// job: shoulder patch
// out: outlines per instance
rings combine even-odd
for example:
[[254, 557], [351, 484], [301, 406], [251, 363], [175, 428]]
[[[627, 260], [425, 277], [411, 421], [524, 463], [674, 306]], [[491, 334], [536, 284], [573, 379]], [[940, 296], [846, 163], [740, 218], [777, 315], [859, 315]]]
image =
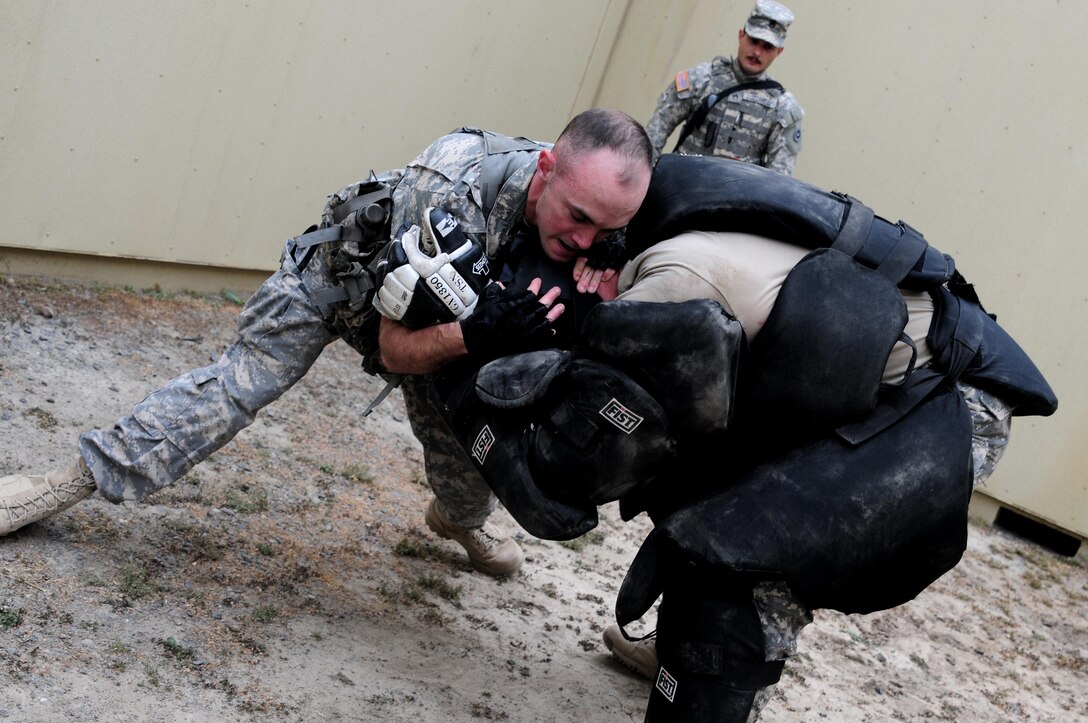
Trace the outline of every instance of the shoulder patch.
[[677, 93], [690, 90], [691, 87], [689, 75], [689, 71], [685, 70], [678, 73], [675, 79], [675, 89]]

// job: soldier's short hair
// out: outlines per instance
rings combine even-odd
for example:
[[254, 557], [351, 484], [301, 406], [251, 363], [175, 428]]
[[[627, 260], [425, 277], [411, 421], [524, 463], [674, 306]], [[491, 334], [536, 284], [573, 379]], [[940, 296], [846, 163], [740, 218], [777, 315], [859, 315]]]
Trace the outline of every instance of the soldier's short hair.
[[559, 154], [574, 156], [587, 152], [609, 149], [626, 158], [633, 163], [649, 169], [652, 165], [652, 146], [644, 127], [630, 115], [622, 111], [610, 109], [589, 109], [578, 114], [572, 118], [557, 139], [555, 147]]

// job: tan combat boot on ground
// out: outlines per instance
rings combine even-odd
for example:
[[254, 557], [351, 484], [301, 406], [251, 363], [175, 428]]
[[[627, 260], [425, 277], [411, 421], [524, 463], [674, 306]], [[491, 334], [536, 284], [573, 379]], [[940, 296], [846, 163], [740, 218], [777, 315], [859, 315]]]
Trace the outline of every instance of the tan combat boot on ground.
[[643, 640], [629, 641], [625, 638], [618, 625], [611, 625], [604, 631], [603, 638], [606, 647], [618, 661], [630, 669], [651, 680], [655, 678], [659, 667], [659, 663], [656, 652], [656, 641], [653, 635]]
[[67, 466], [44, 475], [11, 475], [0, 478], [0, 536], [6, 535], [24, 526], [68, 508], [89, 496], [96, 490], [95, 480], [80, 457]]
[[522, 565], [524, 557], [520, 546], [511, 538], [502, 539], [489, 532], [484, 528], [462, 528], [451, 523], [439, 509], [437, 498], [431, 501], [426, 511], [425, 518], [427, 526], [441, 538], [454, 540], [466, 550], [471, 563], [475, 569], [488, 575], [503, 576], [515, 573]]

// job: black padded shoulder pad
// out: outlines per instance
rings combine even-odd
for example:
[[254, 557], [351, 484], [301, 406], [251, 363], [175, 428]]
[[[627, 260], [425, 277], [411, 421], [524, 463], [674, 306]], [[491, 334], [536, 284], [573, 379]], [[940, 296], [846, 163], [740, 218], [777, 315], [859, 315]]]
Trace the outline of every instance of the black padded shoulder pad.
[[503, 358], [490, 363], [451, 394], [446, 401], [448, 418], [462, 445], [490, 487], [517, 522], [530, 534], [544, 539], [563, 540], [581, 536], [597, 524], [596, 506], [615, 500], [658, 479], [674, 463], [675, 443], [669, 434], [669, 420], [662, 406], [643, 388], [617, 368], [567, 352], [550, 350]]
[[502, 358], [489, 363], [479, 370], [476, 380], [476, 395], [488, 406], [500, 409], [514, 409], [528, 406], [540, 400], [545, 394], [550, 384], [561, 370], [564, 362], [570, 357], [570, 353], [557, 350], [544, 350]]
[[[940, 351], [939, 363], [944, 367], [962, 370], [962, 377], [965, 382], [994, 394], [1012, 406], [1014, 416], [1032, 415], [1049, 416], [1057, 410], [1059, 400], [1042, 373], [1018, 343], [989, 315], [976, 303], [958, 297], [946, 289], [941, 289], [936, 296], [937, 310], [929, 336], [930, 346]], [[960, 354], [971, 354], [971, 359], [956, 359]]]
[[724, 431], [728, 427], [732, 414], [736, 375], [744, 343], [741, 325], [714, 301], [699, 299], [680, 303], [629, 301], [615, 301], [595, 306], [585, 320], [576, 351], [622, 369], [634, 378], [657, 399], [666, 410], [676, 437], [692, 434], [700, 436]]
[[741, 418], [756, 428], [779, 434], [789, 431], [824, 431], [866, 417], [876, 405], [886, 363], [908, 320], [907, 310], [895, 285], [880, 273], [861, 265], [833, 249], [820, 249], [807, 254], [788, 275], [765, 324], [751, 344], [751, 362], [742, 373]]
[[902, 267], [895, 281], [905, 288], [928, 289], [948, 281], [956, 269], [952, 258], [925, 243], [922, 235], [903, 222], [893, 223], [873, 214], [864, 204], [849, 195], [827, 191], [757, 165], [719, 157], [666, 154], [657, 161], [645, 201], [626, 228], [626, 242], [632, 256], [654, 244], [690, 230], [750, 233], [810, 249], [834, 246], [871, 268]]
[[844, 223], [848, 202], [844, 199], [792, 178], [753, 164], [718, 157], [666, 154], [659, 159], [654, 169], [646, 199], [626, 228], [626, 242], [633, 256], [655, 243], [687, 230], [714, 230], [752, 233], [809, 248], [829, 246]]

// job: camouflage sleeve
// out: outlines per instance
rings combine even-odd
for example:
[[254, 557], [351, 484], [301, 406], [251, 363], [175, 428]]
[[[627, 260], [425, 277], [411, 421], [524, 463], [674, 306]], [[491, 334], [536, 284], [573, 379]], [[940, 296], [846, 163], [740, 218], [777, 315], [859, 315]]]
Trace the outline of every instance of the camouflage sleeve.
[[765, 167], [785, 175], [792, 175], [802, 144], [802, 127], [803, 111], [792, 94], [785, 92], [779, 99], [777, 122], [773, 126], [768, 140]]
[[394, 193], [392, 231], [395, 235], [400, 227], [420, 223], [428, 206], [441, 207], [455, 216], [461, 224], [464, 232], [482, 237], [486, 230], [486, 218], [481, 207], [477, 182], [480, 162], [483, 156], [483, 142], [480, 136], [467, 133], [458, 133], [445, 136], [434, 142], [408, 166]]
[[661, 154], [671, 133], [694, 112], [698, 105], [699, 97], [692, 87], [697, 75], [697, 68], [679, 73], [660, 95], [653, 114], [646, 128], [654, 153], [654, 161]]

